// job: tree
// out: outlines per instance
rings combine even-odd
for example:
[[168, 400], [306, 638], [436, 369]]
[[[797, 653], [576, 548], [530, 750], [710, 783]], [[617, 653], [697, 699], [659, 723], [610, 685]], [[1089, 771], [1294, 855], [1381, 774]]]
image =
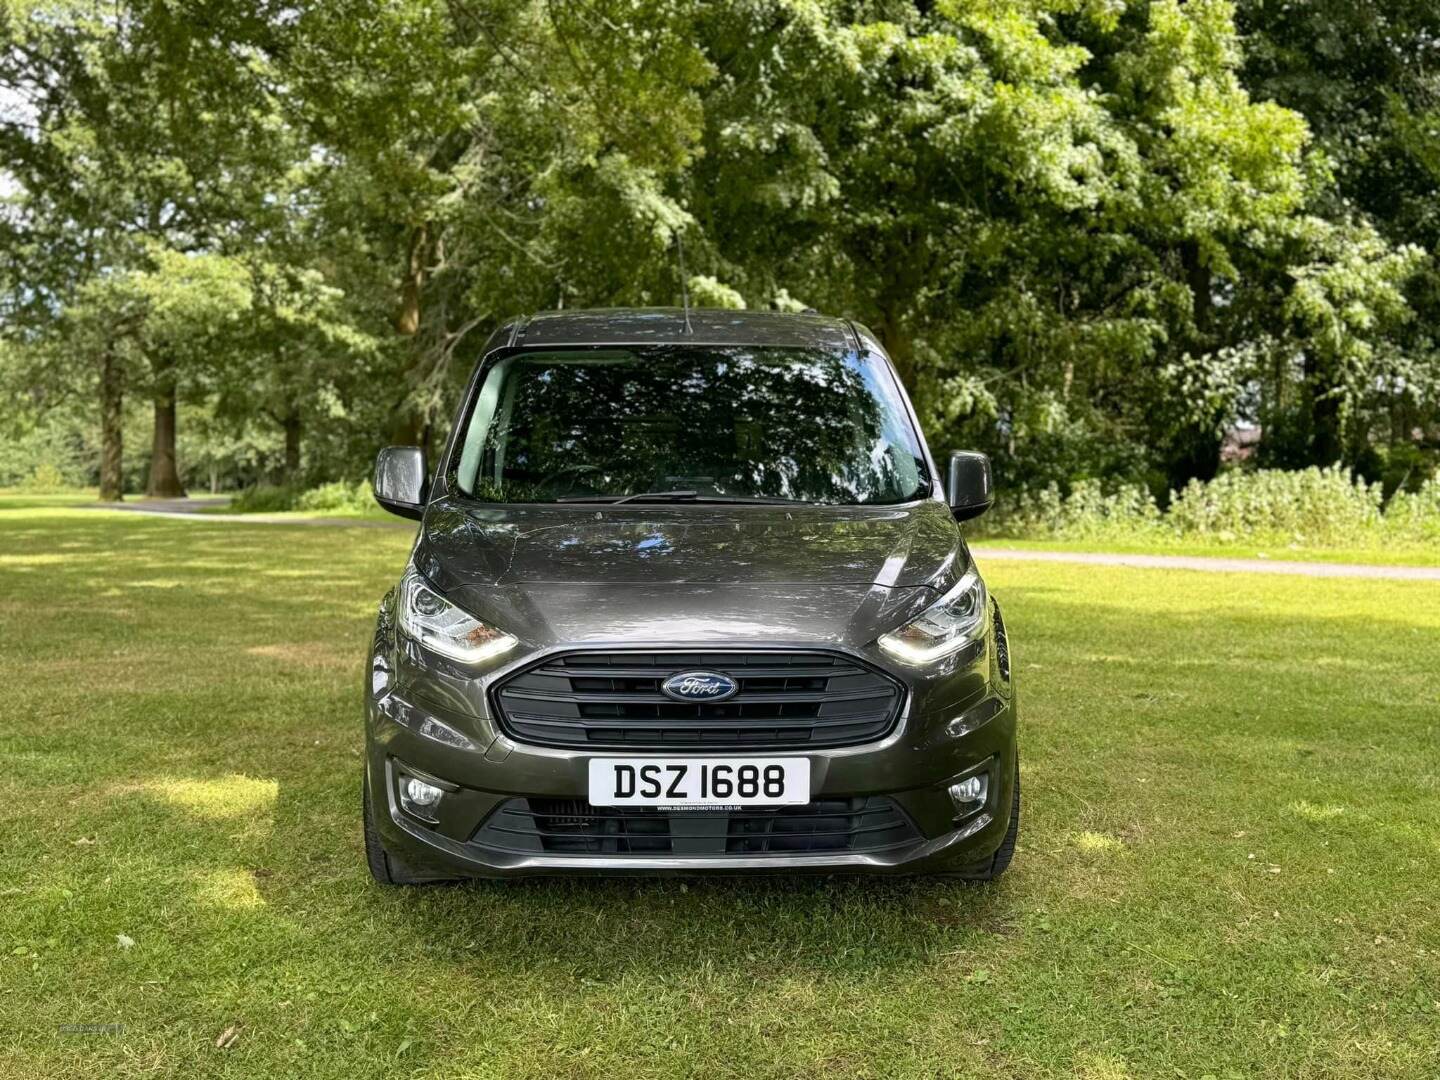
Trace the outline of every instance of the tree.
[[[231, 5], [211, 0], [117, 4], [60, 0], [8, 6], [0, 13], [0, 83], [11, 97], [9, 115], [0, 121], [0, 141], [15, 194], [0, 244], [1, 256], [24, 284], [7, 302], [11, 313], [40, 328], [61, 315], [86, 285], [107, 275], [148, 274], [153, 252], [214, 253], [266, 227], [266, 184], [282, 174], [295, 145], [273, 116], [274, 87], [262, 58], [280, 9]], [[162, 335], [151, 339], [148, 382], [155, 413], [149, 493], [163, 495], [182, 493], [175, 451], [176, 390], [185, 377]]]
[[[1304, 114], [1327, 164], [1326, 182], [1316, 187], [1311, 241], [1289, 312], [1311, 320], [1317, 331], [1298, 371], [1289, 369], [1281, 356], [1267, 378], [1265, 457], [1276, 464], [1331, 463], [1340, 459], [1375, 473], [1385, 466], [1374, 459], [1377, 446], [1388, 451], [1398, 467], [1385, 470], [1393, 485], [1407, 472], [1417, 483], [1422, 473], [1406, 450], [1426, 441], [1440, 450], [1440, 352], [1433, 329], [1440, 320], [1440, 218], [1434, 213], [1440, 182], [1440, 73], [1432, 59], [1440, 33], [1440, 8], [1426, 0], [1321, 0], [1303, 5], [1241, 0], [1238, 19], [1247, 44], [1244, 77], [1254, 92]], [[1366, 280], [1382, 288], [1382, 302], [1374, 306], [1355, 296]], [[1409, 252], [1401, 265], [1384, 257], [1387, 245]], [[1383, 285], [1376, 280], [1378, 268], [1389, 268]]]
[[301, 482], [301, 442], [307, 424], [354, 413], [357, 398], [370, 394], [377, 379], [391, 373], [372, 364], [379, 356], [376, 338], [358, 328], [342, 291], [328, 283], [321, 271], [292, 263], [276, 264], [256, 259], [247, 266], [252, 303], [243, 330], [237, 331], [211, 372], [216, 414], [238, 427], [257, 417], [276, 424], [283, 435], [283, 464], [279, 480], [293, 484]]
[[[1404, 0], [1380, 32], [1335, 7], [1338, 39], [1312, 11], [1244, 4], [1249, 60], [1229, 0], [1144, 0], [1120, 6], [1061, 0], [760, 0], [703, 6], [675, 0], [309, 0], [299, 5], [133, 0], [115, 5], [55, 0], [6, 8], [0, 78], [16, 104], [0, 122], [13, 193], [0, 224], [0, 278], [10, 340], [28, 349], [65, 333], [91, 351], [84, 372], [106, 371], [104, 337], [79, 331], [139, 292], [140, 321], [116, 354], [125, 393], [149, 395], [155, 419], [151, 488], [179, 490], [173, 435], [177, 399], [233, 433], [273, 425], [285, 438], [266, 470], [288, 482], [353, 472], [381, 441], [432, 443], [478, 339], [512, 313], [556, 307], [677, 302], [684, 283], [698, 303], [826, 309], [872, 325], [895, 359], [939, 451], [965, 444], [991, 449], [1010, 486], [1098, 477], [1146, 481], [1157, 493], [1217, 469], [1221, 431], [1240, 419], [1264, 422], [1267, 459], [1298, 463], [1336, 458], [1367, 468], [1382, 421], [1393, 445], [1440, 418], [1431, 325], [1440, 308], [1433, 261], [1434, 79], [1425, 63], [1395, 53], [1436, 39], [1431, 14]], [[247, 293], [207, 307], [181, 278], [244, 266]], [[147, 288], [175, 297], [182, 330]]]
[[[98, 392], [101, 435], [100, 498], [107, 501], [121, 499], [124, 487], [123, 436], [125, 395], [136, 388], [168, 399], [171, 410], [182, 388], [178, 373], [191, 373], [223, 347], [251, 303], [245, 269], [221, 255], [187, 255], [161, 249], [150, 252], [150, 268], [99, 275], [80, 285], [62, 314], [63, 355], [69, 358], [69, 371], [61, 372], [58, 364], [47, 373], [52, 381], [63, 375], [72, 385], [91, 383]], [[179, 472], [173, 453], [166, 457], [164, 444], [153, 447], [147, 494], [163, 494], [179, 488]], [[157, 390], [156, 356], [167, 358], [158, 377], [166, 380]], [[157, 462], [168, 471], [157, 481], [155, 473]], [[168, 434], [173, 452], [173, 414]]]
[[1306, 197], [1305, 125], [1294, 112], [1249, 100], [1237, 77], [1240, 54], [1228, 4], [1157, 1], [1117, 9], [1038, 1], [980, 5], [954, 2], [887, 8], [888, 19], [867, 19], [861, 5], [752, 5], [717, 9], [703, 27], [707, 52], [719, 71], [702, 155], [685, 194], [703, 231], [706, 267], [755, 303], [804, 302], [850, 313], [874, 325], [943, 446], [962, 439], [995, 448], [1011, 475], [1041, 468], [1050, 436], [1109, 444], [1149, 444], [1166, 481], [1214, 469], [1220, 440], [1215, 415], [1174, 414], [1159, 425], [1156, 404], [1183, 386], [1165, 374], [1231, 344], [1224, 297], [1239, 285], [1244, 255], [1287, 229]]

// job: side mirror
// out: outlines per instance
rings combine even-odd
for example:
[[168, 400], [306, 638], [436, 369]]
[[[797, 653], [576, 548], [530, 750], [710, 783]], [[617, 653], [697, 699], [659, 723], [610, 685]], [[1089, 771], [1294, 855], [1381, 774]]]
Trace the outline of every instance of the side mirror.
[[419, 447], [388, 447], [379, 451], [376, 461], [373, 485], [376, 501], [386, 510], [400, 516], [417, 520], [422, 519], [425, 505], [426, 470], [424, 453]]
[[993, 480], [990, 460], [986, 454], [969, 451], [954, 451], [950, 457], [947, 488], [947, 499], [956, 521], [965, 521], [976, 517], [987, 511], [993, 503]]

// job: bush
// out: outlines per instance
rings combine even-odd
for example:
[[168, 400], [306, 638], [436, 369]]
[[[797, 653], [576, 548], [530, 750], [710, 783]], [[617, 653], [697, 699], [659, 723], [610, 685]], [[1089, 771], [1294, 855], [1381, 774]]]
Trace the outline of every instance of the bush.
[[1008, 535], [1051, 538], [1092, 539], [1127, 537], [1158, 530], [1161, 522], [1161, 514], [1152, 495], [1138, 486], [1123, 484], [1107, 495], [1098, 480], [1081, 480], [1073, 485], [1068, 495], [1062, 495], [1058, 486], [1052, 483], [1037, 493], [1025, 493], [1011, 506], [1000, 506], [992, 520], [980, 519], [986, 531]]
[[1398, 491], [1392, 498], [1384, 513], [1384, 532], [1386, 539], [1402, 542], [1440, 542], [1440, 475], [1427, 481], [1415, 492]]
[[331, 482], [302, 493], [297, 500], [296, 508], [304, 511], [347, 512], [361, 512], [375, 505], [370, 484], [366, 479], [351, 484], [341, 481]]
[[30, 493], [58, 493], [71, 489], [74, 485], [68, 482], [66, 476], [54, 464], [44, 462], [37, 464], [22, 486], [24, 490]]
[[242, 491], [232, 500], [229, 509], [237, 513], [270, 513], [294, 510], [301, 493], [294, 487], [260, 484]]
[[1350, 541], [1376, 531], [1381, 522], [1381, 485], [1369, 485], [1338, 467], [1319, 469], [1313, 467], [1297, 471], [1266, 470], [1224, 473], [1207, 483], [1194, 480], [1174, 496], [1165, 519], [1178, 535], [1226, 540], [1243, 537], [1277, 539], [1298, 543], [1320, 544]]
[[341, 481], [324, 484], [306, 491], [292, 486], [260, 484], [240, 492], [230, 504], [230, 510], [239, 513], [271, 513], [296, 510], [312, 512], [349, 514], [362, 512], [374, 505], [369, 482], [364, 480], [351, 484]]
[[1025, 493], [976, 523], [983, 535], [1068, 540], [1134, 540], [1157, 541], [1188, 539], [1223, 543], [1240, 540], [1319, 546], [1361, 546], [1385, 543], [1425, 543], [1440, 540], [1440, 476], [1426, 481], [1416, 492], [1398, 491], [1382, 510], [1382, 485], [1354, 478], [1340, 468], [1311, 468], [1296, 471], [1266, 470], [1225, 473], [1208, 482], [1193, 480], [1180, 492], [1172, 492], [1171, 505], [1163, 513], [1147, 492], [1124, 484], [1107, 493], [1096, 480], [1079, 481], [1064, 495], [1054, 483], [1037, 493]]

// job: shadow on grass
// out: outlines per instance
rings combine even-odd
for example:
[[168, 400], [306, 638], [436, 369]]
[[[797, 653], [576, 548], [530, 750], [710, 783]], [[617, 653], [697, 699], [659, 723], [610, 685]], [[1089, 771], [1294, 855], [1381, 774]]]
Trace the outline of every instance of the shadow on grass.
[[[924, 880], [818, 876], [540, 878], [388, 888], [373, 884], [364, 868], [356, 775], [290, 783], [240, 772], [208, 776], [171, 774], [116, 786], [94, 804], [100, 844], [62, 852], [85, 878], [119, 881], [138, 898], [149, 897], [169, 911], [163, 932], [182, 942], [184, 959], [156, 974], [193, 976], [227, 967], [239, 951], [249, 968], [344, 968], [352, 979], [379, 981], [398, 968], [418, 965], [443, 978], [483, 972], [484, 981], [522, 979], [547, 971], [599, 983], [626, 981], [672, 983], [724, 971], [740, 979], [841, 978], [908, 971], [1013, 933], [1014, 895], [1007, 881], [984, 887]], [[154, 941], [158, 926], [129, 931]]]

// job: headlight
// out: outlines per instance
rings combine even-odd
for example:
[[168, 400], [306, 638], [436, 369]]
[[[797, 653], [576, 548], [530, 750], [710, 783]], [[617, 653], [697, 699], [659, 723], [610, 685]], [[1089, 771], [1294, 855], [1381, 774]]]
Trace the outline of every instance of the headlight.
[[482, 622], [448, 601], [432, 589], [413, 566], [407, 569], [400, 583], [398, 599], [398, 615], [400, 626], [407, 635], [437, 653], [463, 663], [474, 663], [506, 652], [517, 644], [516, 638]]
[[980, 576], [972, 569], [966, 573], [954, 587], [920, 615], [908, 623], [879, 637], [878, 643], [883, 650], [905, 663], [926, 664], [954, 653], [981, 636], [985, 629], [988, 606], [987, 590]]

